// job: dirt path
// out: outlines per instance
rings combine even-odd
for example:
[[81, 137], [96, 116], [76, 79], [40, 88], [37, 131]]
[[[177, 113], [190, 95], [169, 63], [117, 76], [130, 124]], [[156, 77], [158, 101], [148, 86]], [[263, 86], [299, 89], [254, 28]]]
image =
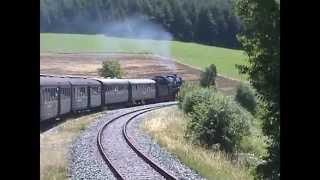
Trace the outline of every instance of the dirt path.
[[[80, 75], [83, 76], [98, 76], [97, 69], [101, 67], [102, 62], [108, 60], [118, 60], [124, 72], [124, 78], [150, 78], [156, 75], [165, 75], [175, 73], [180, 76], [185, 80], [190, 81], [198, 81], [201, 71], [197, 69], [176, 62], [170, 59], [150, 54], [138, 53], [133, 54], [129, 53], [123, 54], [125, 53], [40, 53], [40, 72], [46, 74]], [[219, 76], [217, 80], [217, 87], [223, 92], [229, 95], [235, 93], [235, 88], [239, 82]]]

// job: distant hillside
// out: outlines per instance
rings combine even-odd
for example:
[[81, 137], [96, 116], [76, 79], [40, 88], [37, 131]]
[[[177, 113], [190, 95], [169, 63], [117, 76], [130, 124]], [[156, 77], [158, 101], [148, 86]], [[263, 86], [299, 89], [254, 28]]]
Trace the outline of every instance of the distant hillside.
[[[236, 38], [236, 34], [241, 31], [241, 23], [238, 17], [234, 15], [232, 4], [232, 0], [66, 0], [40, 0], [40, 32], [67, 33], [92, 34], [102, 34], [106, 33], [110, 36], [125, 37], [133, 37], [142, 35], [149, 36], [149, 33], [143, 34], [146, 27], [145, 24], [155, 23], [157, 27], [162, 29], [162, 30], [171, 34], [173, 39], [181, 41], [185, 41], [231, 48], [239, 48], [239, 44]], [[154, 38], [162, 38], [160, 37], [151, 37]]]
[[202, 69], [212, 63], [216, 65], [218, 70], [218, 73], [228, 77], [239, 79], [244, 79], [244, 77], [239, 75], [238, 71], [235, 67], [235, 64], [244, 64], [246, 56], [243, 52], [244, 51], [221, 48], [193, 43], [187, 43], [175, 41], [144, 40], [108, 37], [101, 35], [89, 35], [67, 34], [60, 34], [40, 33], [40, 48], [41, 52], [148, 52], [165, 56], [170, 56], [179, 62], [185, 64]]

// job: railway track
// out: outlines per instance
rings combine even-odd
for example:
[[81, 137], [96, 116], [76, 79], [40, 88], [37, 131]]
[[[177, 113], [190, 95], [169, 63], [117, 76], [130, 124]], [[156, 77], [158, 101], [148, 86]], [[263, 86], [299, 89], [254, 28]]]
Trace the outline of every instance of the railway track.
[[97, 139], [97, 143], [99, 151], [102, 157], [106, 163], [109, 167], [116, 178], [121, 180], [128, 179], [168, 179], [172, 180], [177, 179], [175, 176], [161, 167], [145, 154], [141, 152], [132, 139], [127, 133], [127, 128], [128, 124], [138, 116], [151, 111], [165, 107], [174, 105], [177, 103], [170, 103], [172, 104], [158, 105], [151, 107], [143, 108], [136, 110], [127, 112], [120, 115], [112, 119], [102, 126], [98, 133]]

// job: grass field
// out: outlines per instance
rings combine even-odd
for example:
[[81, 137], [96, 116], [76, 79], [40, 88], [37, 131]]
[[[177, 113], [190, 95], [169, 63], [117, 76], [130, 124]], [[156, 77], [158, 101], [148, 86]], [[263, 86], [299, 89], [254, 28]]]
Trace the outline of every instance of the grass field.
[[42, 33], [40, 36], [40, 51], [43, 52], [149, 52], [165, 56], [171, 54], [171, 56], [179, 62], [193, 67], [202, 69], [213, 63], [217, 66], [218, 73], [225, 76], [244, 80], [245, 77], [239, 75], [237, 69], [235, 68], [235, 64], [245, 64], [246, 56], [243, 51], [222, 48], [211, 46], [207, 46], [194, 43], [186, 43], [174, 41], [141, 40], [133, 39], [106, 37], [102, 35], [90, 35], [68, 34], [60, 34]]

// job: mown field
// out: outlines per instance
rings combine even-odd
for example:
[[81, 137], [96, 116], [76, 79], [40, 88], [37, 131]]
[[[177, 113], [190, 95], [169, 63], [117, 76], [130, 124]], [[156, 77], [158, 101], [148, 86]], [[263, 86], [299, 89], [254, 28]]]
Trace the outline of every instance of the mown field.
[[124, 38], [106, 37], [102, 35], [90, 35], [68, 34], [63, 34], [41, 33], [40, 36], [40, 51], [43, 52], [149, 52], [165, 56], [171, 55], [178, 62], [189, 65], [196, 68], [202, 69], [213, 63], [217, 66], [218, 73], [224, 76], [243, 80], [246, 78], [239, 74], [237, 69], [235, 68], [235, 64], [246, 64], [246, 56], [243, 51], [202, 45], [194, 43], [187, 43], [175, 41], [144, 40], [130, 39]]

